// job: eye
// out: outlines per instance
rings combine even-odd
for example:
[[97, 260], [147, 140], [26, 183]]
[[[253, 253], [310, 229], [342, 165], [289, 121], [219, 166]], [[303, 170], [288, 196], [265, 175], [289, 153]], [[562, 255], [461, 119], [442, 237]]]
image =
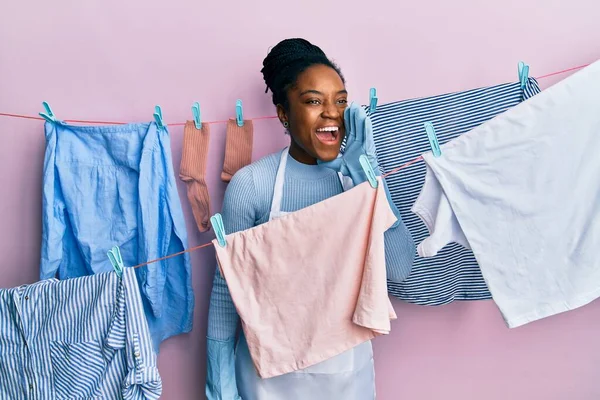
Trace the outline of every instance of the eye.
[[347, 99], [343, 98], [345, 99], [340, 99], [338, 100], [338, 104], [344, 104], [344, 105], [348, 103]]
[[306, 102], [307, 104], [316, 105], [320, 104], [320, 101], [316, 99], [311, 99]]

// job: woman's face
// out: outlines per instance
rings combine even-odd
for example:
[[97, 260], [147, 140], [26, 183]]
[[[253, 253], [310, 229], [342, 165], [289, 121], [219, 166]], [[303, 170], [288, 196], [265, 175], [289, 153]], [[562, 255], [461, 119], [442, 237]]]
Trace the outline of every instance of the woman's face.
[[290, 148], [290, 153], [296, 160], [308, 164], [315, 164], [316, 160], [331, 161], [337, 157], [345, 132], [343, 118], [344, 111], [347, 106], [347, 92], [340, 76], [334, 69], [324, 65], [313, 65], [300, 74], [294, 87], [288, 90], [287, 94], [289, 106], [289, 110], [285, 111], [281, 105], [277, 107], [280, 120], [288, 122], [292, 141]]

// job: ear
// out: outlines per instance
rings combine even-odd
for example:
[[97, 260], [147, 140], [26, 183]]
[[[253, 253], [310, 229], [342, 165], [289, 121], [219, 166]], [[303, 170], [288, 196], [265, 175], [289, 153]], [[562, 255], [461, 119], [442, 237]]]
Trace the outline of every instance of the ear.
[[284, 108], [281, 104], [276, 105], [277, 115], [279, 119], [282, 124], [285, 122], [289, 122], [287, 114]]

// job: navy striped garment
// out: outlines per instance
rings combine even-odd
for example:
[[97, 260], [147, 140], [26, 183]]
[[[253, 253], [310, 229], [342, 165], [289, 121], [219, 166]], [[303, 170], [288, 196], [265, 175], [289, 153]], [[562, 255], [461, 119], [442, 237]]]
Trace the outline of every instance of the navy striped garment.
[[23, 399], [50, 400], [83, 399], [121, 399], [134, 400], [159, 399], [163, 387], [156, 365], [156, 359], [138, 288], [134, 269], [125, 267], [122, 280], [113, 272], [65, 280], [50, 279], [10, 289], [0, 289], [0, 399], [18, 400]]
[[[540, 92], [537, 81], [531, 77], [523, 90], [518, 82], [425, 98], [414, 99], [379, 105], [371, 117], [378, 160], [382, 172], [390, 171], [431, 150], [424, 127], [425, 122], [433, 123], [441, 145], [489, 120], [526, 99]], [[454, 243], [445, 247], [437, 256], [430, 258], [416, 257], [411, 274], [403, 283], [388, 282], [389, 292], [394, 296], [412, 303], [424, 305], [441, 305], [457, 300], [471, 300], [490, 299], [491, 296], [472, 252]], [[426, 171], [424, 162], [418, 162], [386, 178], [392, 199], [417, 244], [428, 236], [427, 228], [418, 217], [410, 211], [422, 188]]]

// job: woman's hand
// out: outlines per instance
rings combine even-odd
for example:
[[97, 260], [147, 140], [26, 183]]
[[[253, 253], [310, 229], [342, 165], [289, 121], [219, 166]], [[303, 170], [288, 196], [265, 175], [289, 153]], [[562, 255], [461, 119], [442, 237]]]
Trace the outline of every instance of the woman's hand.
[[[360, 164], [359, 157], [365, 153], [376, 176], [380, 176], [381, 174], [377, 160], [371, 121], [366, 112], [361, 106], [351, 103], [346, 109], [344, 113], [344, 120], [346, 135], [346, 146], [344, 151], [334, 161], [319, 163], [319, 164], [333, 169], [342, 173], [342, 175], [349, 176], [355, 185], [362, 183], [368, 179]], [[383, 178], [384, 188], [388, 202], [397, 219], [396, 223], [391, 228], [395, 228], [400, 224], [401, 218], [400, 212], [392, 201], [387, 184]]]
[[379, 176], [380, 172], [376, 157], [376, 153], [373, 136], [371, 121], [368, 117], [365, 110], [359, 105], [352, 103], [344, 110], [344, 121], [346, 136], [346, 143], [345, 150], [335, 160], [328, 162], [319, 162], [320, 165], [333, 169], [342, 173], [342, 175], [350, 177], [355, 186], [367, 180], [367, 177], [362, 168], [359, 161], [359, 157], [365, 153], [376, 175]]

